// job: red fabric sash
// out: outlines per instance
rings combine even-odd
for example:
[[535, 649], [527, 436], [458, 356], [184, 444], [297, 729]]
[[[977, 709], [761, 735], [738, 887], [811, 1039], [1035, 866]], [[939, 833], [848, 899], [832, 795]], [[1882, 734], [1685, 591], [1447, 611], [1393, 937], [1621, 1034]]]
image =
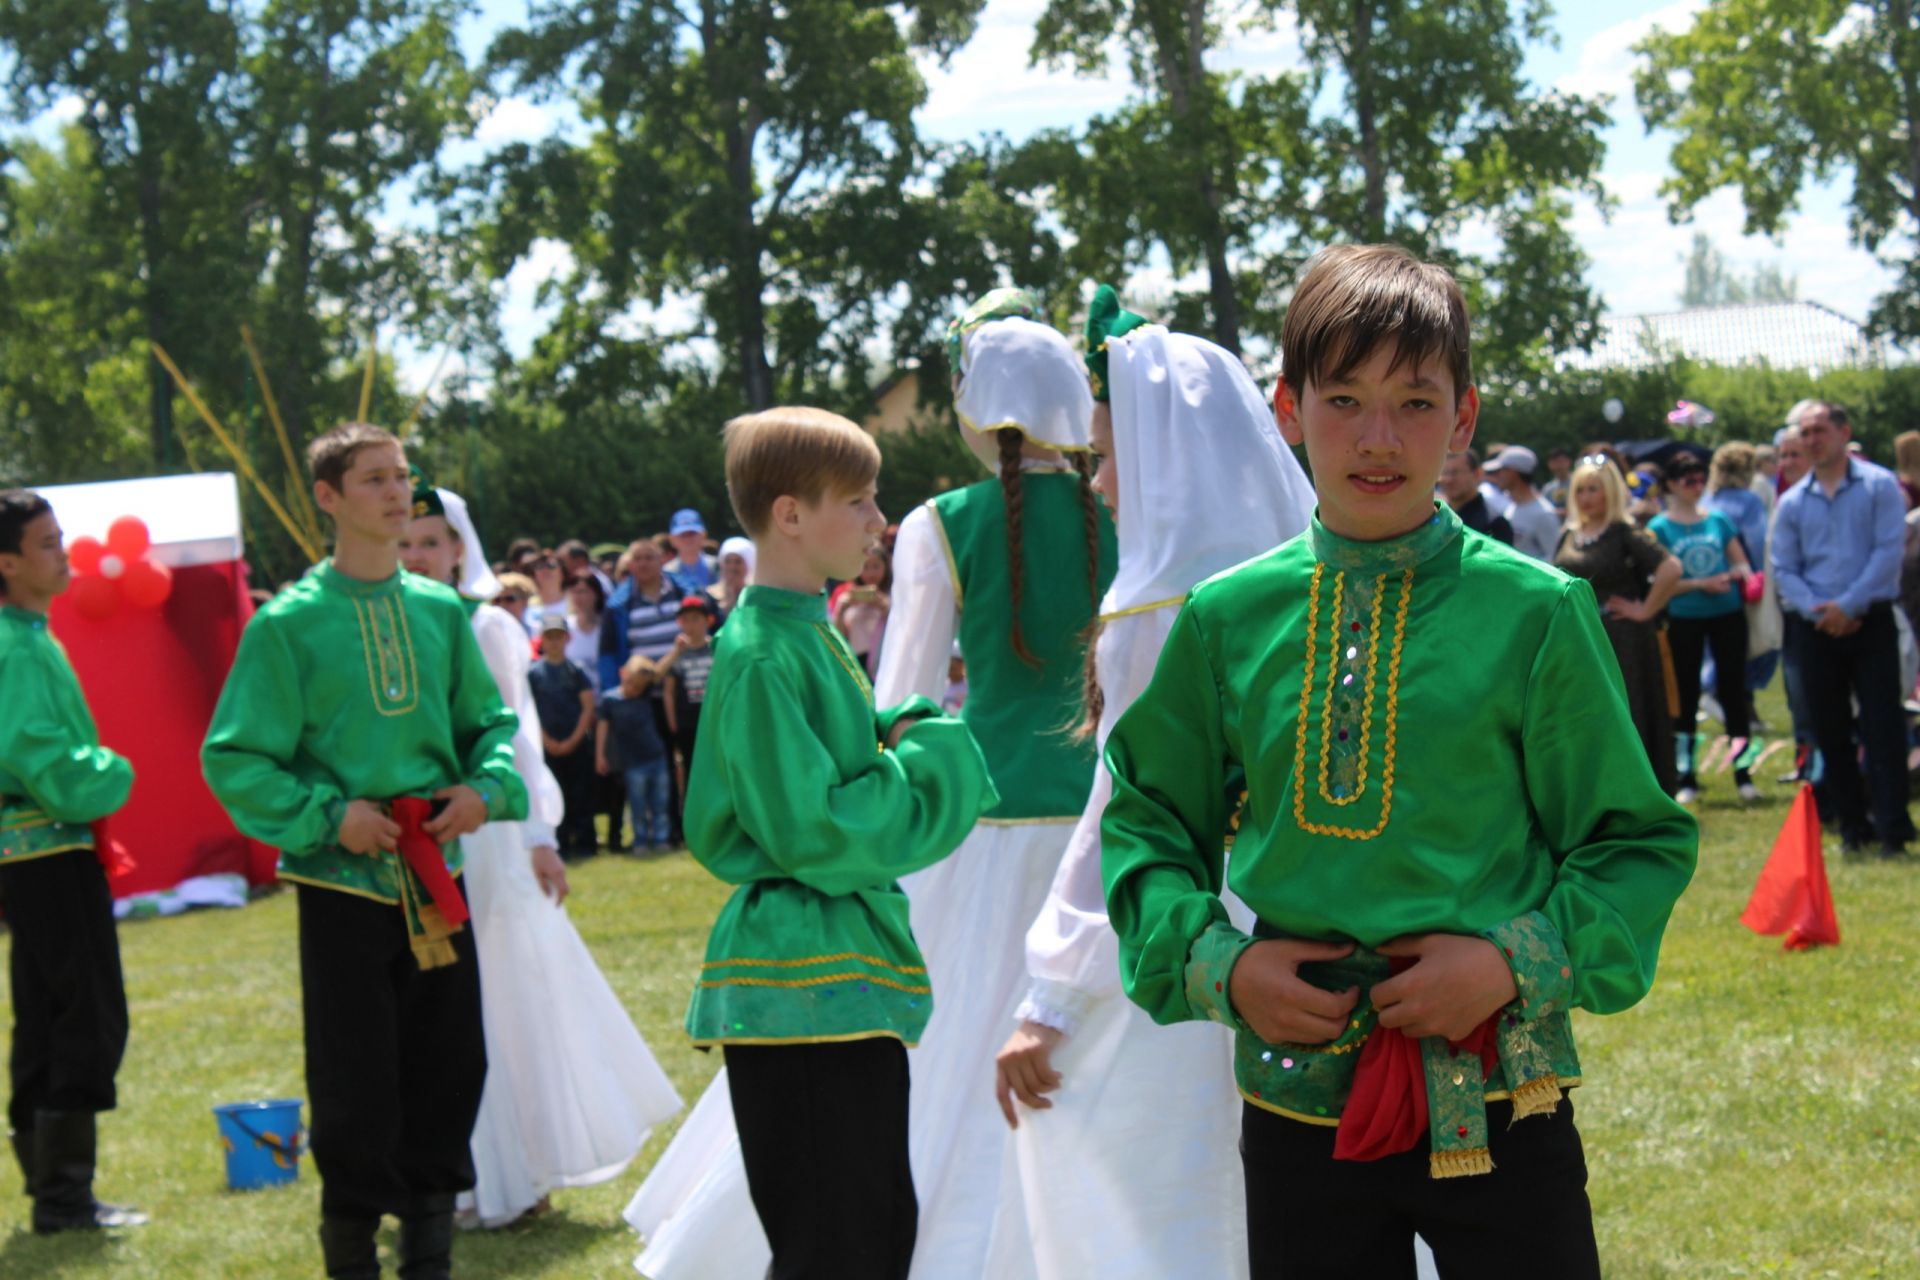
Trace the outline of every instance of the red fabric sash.
[[391, 800], [390, 815], [402, 827], [397, 848], [408, 866], [418, 878], [449, 927], [457, 927], [470, 919], [467, 904], [445, 863], [440, 843], [423, 828], [432, 813], [432, 802], [426, 798], [402, 797]]
[[[1337, 1129], [1333, 1155], [1336, 1160], [1371, 1161], [1413, 1149], [1429, 1126], [1429, 1105], [1421, 1042], [1398, 1030], [1377, 1025], [1360, 1052], [1353, 1084]], [[1495, 1033], [1498, 1017], [1496, 1013], [1462, 1039], [1450, 1042], [1455, 1052], [1478, 1055], [1484, 1080], [1498, 1059]], [[1395, 958], [1395, 973], [1409, 962]]]
[[121, 878], [132, 872], [137, 865], [125, 846], [114, 841], [109, 831], [109, 818], [103, 817], [90, 824], [97, 860], [110, 881]]

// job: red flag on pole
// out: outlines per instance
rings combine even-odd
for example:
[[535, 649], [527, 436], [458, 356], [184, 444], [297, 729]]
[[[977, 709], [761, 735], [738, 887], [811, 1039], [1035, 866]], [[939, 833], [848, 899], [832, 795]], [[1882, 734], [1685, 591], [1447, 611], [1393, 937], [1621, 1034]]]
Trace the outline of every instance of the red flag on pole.
[[1740, 921], [1760, 935], [1786, 934], [1784, 946], [1788, 950], [1840, 943], [1840, 934], [1822, 852], [1820, 824], [1811, 786], [1803, 782]]

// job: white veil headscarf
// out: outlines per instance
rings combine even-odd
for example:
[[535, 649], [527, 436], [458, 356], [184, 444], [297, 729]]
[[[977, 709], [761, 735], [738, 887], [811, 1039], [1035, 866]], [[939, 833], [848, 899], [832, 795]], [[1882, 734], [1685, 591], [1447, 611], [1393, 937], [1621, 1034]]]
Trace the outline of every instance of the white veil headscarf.
[[460, 579], [456, 586], [463, 596], [491, 601], [501, 593], [502, 585], [491, 570], [465, 500], [459, 495], [447, 489], [435, 487], [446, 519], [461, 541]]
[[[482, 609], [474, 622], [475, 637], [505, 705], [516, 713], [519, 722], [513, 740], [515, 765], [529, 791], [529, 816], [522, 824], [528, 846], [553, 844], [555, 829], [564, 816], [564, 797], [546, 762], [538, 730], [539, 722], [527, 675], [531, 657], [519, 623], [498, 609]], [[464, 597], [490, 602], [503, 588], [488, 562], [465, 500], [453, 491], [436, 487], [448, 525], [458, 534], [462, 545], [458, 590]]]
[[1065, 337], [1048, 325], [1017, 317], [988, 321], [961, 336], [960, 384], [955, 407], [963, 426], [981, 435], [1005, 428], [1017, 428], [1035, 445], [1066, 452], [1089, 450], [1093, 402], [1083, 361]]
[[750, 539], [737, 535], [726, 538], [721, 544], [718, 553], [718, 560], [723, 561], [728, 555], [737, 554], [743, 558], [747, 566], [748, 574], [747, 582], [751, 584], [756, 563], [756, 555], [754, 546]]
[[1279, 432], [1270, 406], [1237, 356], [1201, 338], [1146, 325], [1109, 342], [1109, 381], [1119, 487], [1119, 567], [1101, 611], [1106, 614], [1181, 597], [1200, 581], [1277, 546], [1305, 530], [1316, 503], [1312, 485]]

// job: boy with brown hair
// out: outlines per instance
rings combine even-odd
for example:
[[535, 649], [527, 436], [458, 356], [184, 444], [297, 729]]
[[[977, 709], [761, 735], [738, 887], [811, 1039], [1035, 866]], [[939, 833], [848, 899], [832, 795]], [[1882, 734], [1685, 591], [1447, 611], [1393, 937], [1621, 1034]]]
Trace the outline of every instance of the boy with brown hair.
[[756, 577], [717, 639], [685, 810], [687, 846], [704, 867], [738, 887], [714, 925], [686, 1024], [697, 1046], [724, 1046], [730, 1093], [751, 1195], [772, 1249], [773, 1279], [900, 1280], [912, 1261], [917, 1212], [907, 1145], [908, 1048], [924, 1031], [933, 1000], [897, 878], [947, 856], [998, 797], [970, 732], [923, 697], [876, 714], [867, 678], [825, 616], [826, 580], [854, 578], [886, 523], [874, 499], [880, 454], [871, 437], [843, 417], [811, 408], [779, 408], [735, 419], [726, 427], [726, 475], [734, 510], [756, 546]]
[[[1252, 1274], [1256, 1277], [1414, 1276], [1413, 1234], [1430, 1243], [1443, 1274], [1467, 1274], [1524, 1257], [1528, 1272], [1572, 1280], [1600, 1275], [1580, 1141], [1562, 1091], [1580, 1082], [1568, 1011], [1622, 1011], [1647, 993], [1665, 923], [1695, 864], [1696, 825], [1658, 786], [1626, 710], [1621, 680], [1589, 585], [1470, 531], [1432, 493], [1445, 457], [1470, 445], [1477, 415], [1465, 299], [1449, 273], [1390, 246], [1341, 246], [1316, 255], [1295, 293], [1283, 326], [1284, 383], [1275, 394], [1282, 434], [1309, 453], [1319, 510], [1306, 535], [1197, 587], [1173, 629], [1149, 687], [1117, 724], [1106, 751], [1115, 786], [1102, 826], [1104, 876], [1128, 994], [1160, 1022], [1210, 1018], [1235, 1027]], [[1223, 836], [1235, 829], [1230, 885], [1257, 916], [1251, 934], [1234, 927], [1222, 902]]]
[[381, 428], [356, 422], [325, 432], [308, 449], [314, 498], [335, 524], [334, 553], [263, 607], [247, 626], [201, 754], [207, 782], [243, 832], [281, 850], [277, 875], [296, 884], [307, 1078], [312, 1108], [312, 1151], [323, 1182], [321, 1244], [329, 1277], [372, 1280], [380, 1274], [374, 1238], [383, 1213], [400, 1217], [400, 1274], [410, 1280], [448, 1278], [456, 1194], [475, 1185], [470, 1140], [486, 1070], [477, 965], [462, 887], [460, 838], [489, 821], [527, 817], [527, 792], [513, 764], [514, 713], [503, 706], [459, 597], [450, 587], [399, 570], [398, 543], [415, 513], [412, 478], [399, 440]]

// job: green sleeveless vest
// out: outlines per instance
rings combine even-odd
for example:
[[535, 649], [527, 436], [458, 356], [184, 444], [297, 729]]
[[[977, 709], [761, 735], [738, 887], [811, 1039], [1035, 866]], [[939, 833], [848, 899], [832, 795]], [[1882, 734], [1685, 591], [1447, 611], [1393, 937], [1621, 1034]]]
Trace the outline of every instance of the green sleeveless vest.
[[[961, 716], [980, 744], [1001, 799], [985, 820], [1011, 822], [1078, 819], [1090, 792], [1096, 758], [1091, 742], [1076, 744], [1068, 735], [1081, 706], [1085, 635], [1096, 611], [1089, 597], [1085, 527], [1078, 478], [1070, 472], [1029, 472], [1022, 475], [1024, 592], [1020, 617], [1025, 641], [1041, 665], [1029, 666], [1013, 650], [1011, 640], [1012, 600], [1005, 505], [999, 481], [991, 479], [939, 495], [929, 502], [946, 545], [955, 586], [961, 648], [966, 662], [969, 694]], [[1100, 505], [1099, 593], [1103, 595], [1115, 572], [1117, 552], [1112, 520]]]

